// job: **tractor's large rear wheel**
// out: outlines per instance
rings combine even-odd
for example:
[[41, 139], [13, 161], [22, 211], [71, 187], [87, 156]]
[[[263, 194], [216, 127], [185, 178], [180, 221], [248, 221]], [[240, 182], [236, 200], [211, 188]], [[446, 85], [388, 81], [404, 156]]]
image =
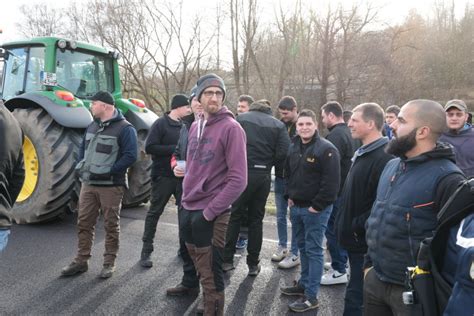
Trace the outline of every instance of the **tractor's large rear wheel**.
[[129, 168], [128, 175], [128, 182], [129, 188], [125, 191], [122, 204], [124, 208], [137, 206], [148, 201], [150, 196], [151, 186], [151, 181], [150, 172], [152, 163], [150, 157], [145, 152], [145, 142], [147, 135], [147, 131], [143, 130], [138, 133], [138, 157], [137, 161], [133, 166]]
[[46, 111], [40, 108], [29, 108], [25, 109], [16, 109], [13, 113], [20, 124], [25, 136], [24, 149], [25, 171], [25, 182], [16, 203], [11, 211], [11, 215], [15, 222], [22, 224], [49, 221], [62, 215], [71, 207], [72, 199], [77, 193], [77, 187], [74, 167], [80, 142], [80, 131], [66, 128], [56, 123]]

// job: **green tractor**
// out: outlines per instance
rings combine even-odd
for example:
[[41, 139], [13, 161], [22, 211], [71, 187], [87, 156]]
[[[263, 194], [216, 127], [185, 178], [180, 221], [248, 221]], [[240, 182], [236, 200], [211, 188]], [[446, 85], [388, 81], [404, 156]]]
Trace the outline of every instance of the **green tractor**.
[[144, 152], [144, 143], [150, 127], [157, 118], [156, 114], [146, 108], [143, 101], [136, 99], [123, 99], [122, 95], [117, 53], [89, 44], [52, 37], [44, 37], [6, 43], [1, 46], [3, 58], [3, 77], [0, 94], [6, 107], [12, 112], [19, 122], [25, 135], [24, 154], [26, 177], [22, 190], [11, 213], [12, 218], [18, 223], [34, 223], [48, 221], [59, 217], [69, 210], [75, 210], [80, 186], [77, 180], [74, 169], [79, 148], [85, 129], [93, 120], [90, 110], [90, 97], [100, 90], [106, 90], [114, 95], [117, 107], [137, 130], [139, 145], [138, 161], [128, 170], [129, 187], [124, 196], [123, 207], [135, 206], [148, 201], [151, 188], [150, 174], [151, 160]]

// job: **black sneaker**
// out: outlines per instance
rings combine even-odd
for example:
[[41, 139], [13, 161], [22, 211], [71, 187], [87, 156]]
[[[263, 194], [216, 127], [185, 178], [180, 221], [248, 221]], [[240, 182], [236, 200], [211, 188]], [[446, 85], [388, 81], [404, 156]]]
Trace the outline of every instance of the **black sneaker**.
[[260, 273], [261, 269], [261, 266], [258, 264], [259, 265], [249, 266], [249, 270], [248, 275], [249, 276], [255, 277], [256, 276]]
[[305, 289], [296, 281], [294, 281], [292, 286], [284, 286], [280, 287], [280, 290], [283, 294], [291, 296], [303, 296], [305, 291]]
[[61, 275], [64, 276], [71, 276], [85, 272], [88, 270], [88, 263], [86, 262], [79, 262], [73, 261], [72, 263], [65, 267], [61, 270]]
[[140, 261], [140, 265], [143, 267], [147, 268], [151, 268], [153, 265], [153, 263], [151, 259], [151, 253], [142, 253], [141, 256]]
[[319, 303], [317, 299], [311, 299], [304, 297], [290, 304], [289, 305], [290, 310], [294, 312], [304, 312], [310, 310], [315, 309], [319, 307]]

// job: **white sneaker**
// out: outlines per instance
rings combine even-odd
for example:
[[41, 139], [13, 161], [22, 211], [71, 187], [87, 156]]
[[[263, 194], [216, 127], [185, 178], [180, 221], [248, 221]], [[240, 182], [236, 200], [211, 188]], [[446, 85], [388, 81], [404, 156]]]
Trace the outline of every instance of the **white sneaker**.
[[324, 270], [331, 270], [332, 268], [332, 263], [330, 262], [324, 262]]
[[347, 273], [340, 273], [331, 269], [324, 274], [321, 279], [321, 285], [327, 285], [344, 284], [348, 282], [348, 280]]
[[281, 247], [283, 246], [278, 246], [277, 252], [272, 255], [271, 260], [275, 262], [279, 262], [283, 260], [288, 255], [288, 251], [287, 248]]
[[278, 264], [278, 267], [283, 269], [287, 269], [295, 267], [299, 265], [300, 265], [300, 260], [299, 256], [293, 255], [286, 257], [285, 259]]

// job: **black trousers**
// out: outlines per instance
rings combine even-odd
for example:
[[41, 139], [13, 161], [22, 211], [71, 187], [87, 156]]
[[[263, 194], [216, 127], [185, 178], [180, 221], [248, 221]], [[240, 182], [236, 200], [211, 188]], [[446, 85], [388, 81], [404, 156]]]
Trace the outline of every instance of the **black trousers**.
[[145, 220], [144, 231], [142, 239], [143, 243], [143, 252], [150, 253], [154, 251], [153, 243], [156, 231], [158, 221], [163, 212], [165, 207], [172, 195], [174, 195], [178, 206], [180, 203], [182, 191], [181, 182], [177, 177], [165, 177], [159, 176], [157, 177], [153, 177], [152, 182], [152, 188], [150, 206]]
[[247, 263], [250, 267], [259, 264], [259, 255], [261, 250], [263, 235], [263, 220], [265, 213], [265, 206], [270, 191], [271, 177], [269, 173], [256, 172], [249, 170], [248, 175], [248, 184], [246, 189], [236, 201], [232, 205], [230, 218], [226, 236], [226, 242], [224, 250], [224, 262], [228, 263], [232, 263], [235, 252], [235, 246], [239, 233], [242, 219], [246, 214], [248, 218], [248, 230]]
[[188, 215], [186, 210], [180, 205], [178, 209], [179, 228], [180, 254], [183, 261], [183, 275], [181, 283], [184, 286], [190, 288], [197, 288], [199, 285], [199, 280], [194, 263], [189, 253], [185, 243], [185, 226], [187, 225]]

